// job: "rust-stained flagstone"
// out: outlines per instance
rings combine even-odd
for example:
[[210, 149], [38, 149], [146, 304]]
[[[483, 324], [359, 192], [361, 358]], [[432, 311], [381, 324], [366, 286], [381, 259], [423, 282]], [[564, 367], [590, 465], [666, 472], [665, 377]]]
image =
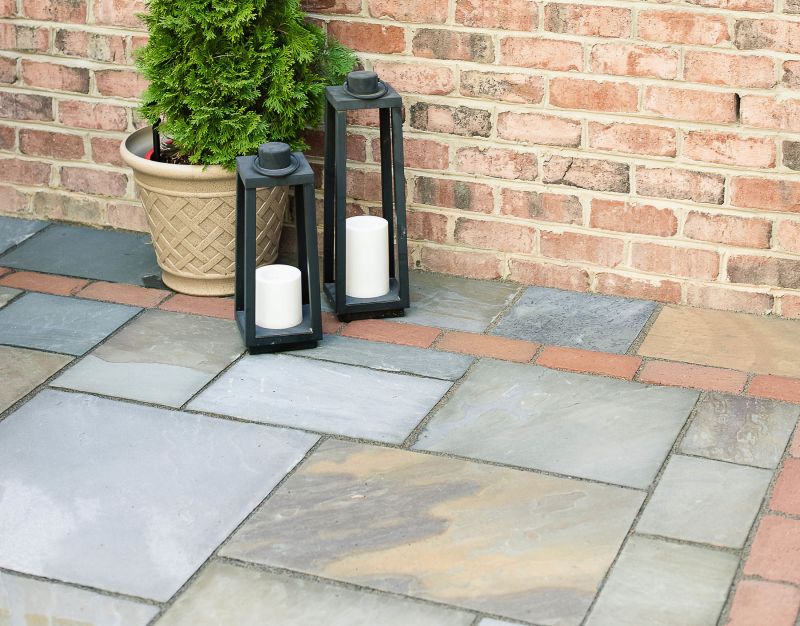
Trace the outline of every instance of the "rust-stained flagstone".
[[328, 440], [235, 535], [222, 551], [224, 556], [275, 566], [522, 620], [555, 625], [579, 624], [641, 505], [644, 494], [636, 491], [408, 451]]

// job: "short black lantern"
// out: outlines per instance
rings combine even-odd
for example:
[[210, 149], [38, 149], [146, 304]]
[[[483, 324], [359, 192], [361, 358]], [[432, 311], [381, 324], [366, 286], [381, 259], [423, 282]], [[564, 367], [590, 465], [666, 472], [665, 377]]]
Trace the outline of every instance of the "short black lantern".
[[[392, 87], [380, 80], [375, 72], [355, 71], [349, 74], [344, 85], [326, 88], [324, 196], [324, 290], [338, 317], [344, 321], [361, 318], [402, 316], [409, 305], [409, 287], [406, 209], [402, 124], [402, 99]], [[347, 111], [378, 109], [380, 126], [382, 216], [385, 223], [374, 217], [346, 219], [346, 141]], [[386, 272], [384, 261], [388, 261], [388, 280], [382, 278], [388, 291], [368, 288], [363, 282], [375, 283], [375, 273]], [[388, 248], [374, 245], [384, 239], [376, 231], [382, 226]], [[361, 247], [356, 255], [356, 243]], [[365, 278], [364, 272], [374, 274]]]
[[[245, 343], [251, 353], [315, 347], [322, 336], [313, 171], [302, 153], [292, 152], [288, 144], [274, 142], [260, 145], [258, 156], [237, 157], [237, 200], [235, 316]], [[270, 187], [291, 186], [294, 191], [298, 267], [275, 265], [257, 269], [263, 273], [257, 281], [256, 254], [257, 229], [256, 224], [257, 190]]]

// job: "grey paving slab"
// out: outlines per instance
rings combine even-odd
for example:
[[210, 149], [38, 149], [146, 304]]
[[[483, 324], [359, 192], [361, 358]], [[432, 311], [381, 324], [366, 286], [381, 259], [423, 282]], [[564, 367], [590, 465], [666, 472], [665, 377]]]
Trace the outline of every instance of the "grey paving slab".
[[152, 310], [146, 312], [54, 381], [56, 386], [177, 407], [182, 405], [244, 351], [240, 335], [233, 321]]
[[464, 456], [598, 480], [645, 489], [652, 481], [667, 455], [698, 397], [697, 392], [674, 388], [645, 386], [637, 383], [484, 359], [480, 361], [446, 404], [434, 415], [413, 448], [448, 452]]
[[157, 607], [61, 584], [42, 581], [0, 572], [0, 624], [7, 626], [144, 626], [159, 612]]
[[141, 285], [143, 276], [161, 273], [148, 235], [61, 225], [54, 225], [1, 257], [0, 266], [87, 278]]
[[451, 382], [370, 370], [353, 366], [324, 362], [284, 355], [245, 356], [188, 405], [193, 409], [316, 431], [397, 443], [402, 442], [448, 390]]
[[0, 423], [0, 548], [0, 567], [25, 573], [161, 601], [170, 598], [211, 553], [314, 444], [316, 437], [303, 433], [188, 414], [68, 392], [45, 390]]
[[206, 568], [157, 623], [158, 626], [262, 626], [266, 624], [285, 626], [405, 626], [470, 626], [475, 618], [471, 613], [418, 603], [412, 600], [366, 591], [357, 591], [328, 583], [291, 577], [215, 561]]
[[613, 569], [587, 621], [587, 626], [714, 626], [722, 609], [738, 563], [738, 556], [704, 547], [677, 544], [635, 536], [630, 539]]
[[21, 290], [0, 286], [0, 308], [2, 308], [8, 304], [12, 299], [22, 292]]
[[628, 299], [605, 295], [573, 292], [541, 287], [530, 287], [493, 330], [493, 334], [548, 344], [615, 353], [625, 353], [642, 330], [657, 306], [655, 302]]
[[0, 346], [0, 404], [0, 412], [4, 411], [18, 400], [49, 378], [73, 359], [69, 356], [25, 349], [16, 347]]
[[519, 626], [519, 622], [512, 622], [490, 618], [483, 618], [478, 624], [478, 626]]
[[40, 231], [47, 226], [47, 222], [35, 220], [26, 220], [0, 216], [0, 255], [9, 249], [25, 241]]
[[533, 623], [572, 625], [580, 623], [630, 527], [645, 494], [632, 490], [399, 449], [328, 440], [251, 516], [222, 549], [223, 556], [296, 571]]
[[138, 313], [141, 309], [134, 307], [38, 293], [27, 293], [0, 310], [0, 344], [5, 344], [39, 349], [81, 356]]
[[752, 398], [712, 392], [704, 395], [699, 402], [694, 416], [680, 447], [681, 452], [730, 462], [774, 469], [779, 463], [800, 414], [800, 410], [797, 406], [759, 398]]
[[770, 470], [741, 466], [713, 460], [674, 455], [670, 460], [637, 526], [638, 532], [733, 548], [743, 547], [772, 477]]
[[362, 366], [390, 372], [415, 374], [421, 376], [446, 380], [456, 380], [462, 376], [474, 361], [473, 357], [451, 353], [433, 351], [420, 348], [368, 341], [340, 336], [328, 336], [314, 349], [296, 351], [291, 354], [322, 360]]

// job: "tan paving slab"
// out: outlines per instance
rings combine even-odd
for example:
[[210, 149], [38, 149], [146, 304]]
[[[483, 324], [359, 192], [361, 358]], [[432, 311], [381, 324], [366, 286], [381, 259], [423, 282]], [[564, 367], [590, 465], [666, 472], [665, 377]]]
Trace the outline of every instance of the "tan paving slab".
[[614, 558], [644, 497], [642, 492], [414, 452], [329, 440], [248, 521], [222, 550], [224, 556], [284, 568], [535, 623], [568, 625], [579, 624]]
[[680, 307], [664, 307], [639, 350], [639, 355], [767, 374], [775, 374], [795, 377], [800, 375], [800, 321], [766, 317], [760, 317], [747, 314]]
[[72, 360], [69, 356], [49, 353], [8, 346], [0, 346], [0, 391], [0, 412], [4, 410], [50, 377]]

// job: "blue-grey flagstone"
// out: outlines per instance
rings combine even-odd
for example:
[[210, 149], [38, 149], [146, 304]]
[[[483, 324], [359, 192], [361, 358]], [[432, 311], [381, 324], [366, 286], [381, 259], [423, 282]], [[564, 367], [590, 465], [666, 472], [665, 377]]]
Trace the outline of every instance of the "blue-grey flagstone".
[[461, 385], [431, 419], [415, 445], [416, 449], [433, 450], [645, 489], [654, 478], [697, 400], [698, 392], [675, 388], [646, 386], [638, 383], [484, 359], [479, 362]]
[[252, 420], [329, 433], [401, 443], [449, 389], [450, 382], [371, 370], [364, 368], [284, 355], [245, 356], [189, 404], [190, 408]]
[[0, 423], [0, 567], [40, 576], [161, 601], [169, 599], [228, 535], [306, 453], [318, 438], [306, 433], [159, 409], [74, 393], [46, 389]]
[[397, 373], [409, 373], [421, 376], [449, 380], [456, 380], [462, 376], [474, 361], [473, 357], [452, 353], [440, 352], [419, 348], [331, 335], [326, 337], [316, 348], [292, 352], [291, 354], [322, 360], [361, 366]]
[[38, 293], [27, 293], [0, 310], [0, 344], [5, 344], [39, 349], [81, 356], [138, 313], [141, 309], [134, 307]]
[[[34, 220], [26, 220], [0, 216], [0, 254], [2, 254], [11, 248], [23, 242], [47, 226], [46, 222]], [[5, 263], [0, 263], [1, 266]]]
[[548, 344], [621, 354], [626, 352], [637, 337], [657, 307], [655, 302], [629, 299], [605, 295], [573, 292], [541, 287], [530, 287], [493, 330], [493, 334]]

